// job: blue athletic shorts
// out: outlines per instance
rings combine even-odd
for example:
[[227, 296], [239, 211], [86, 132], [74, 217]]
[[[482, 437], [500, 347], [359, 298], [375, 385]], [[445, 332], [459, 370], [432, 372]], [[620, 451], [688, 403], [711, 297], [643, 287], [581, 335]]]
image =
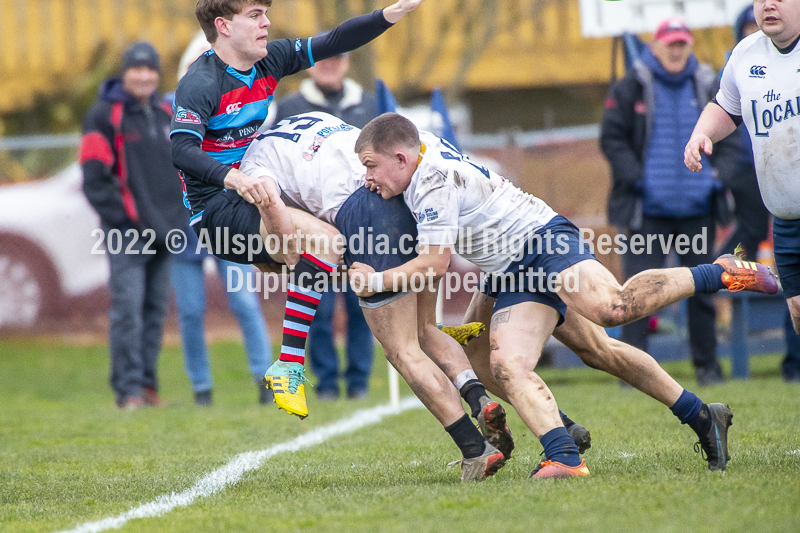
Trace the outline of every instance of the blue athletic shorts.
[[800, 295], [800, 220], [785, 220], [774, 216], [773, 223], [773, 235], [774, 255], [780, 281], [785, 297], [789, 298]]
[[503, 274], [487, 274], [483, 279], [482, 292], [496, 299], [493, 312], [522, 302], [534, 302], [553, 307], [559, 314], [558, 326], [562, 324], [567, 307], [556, 292], [548, 290], [548, 279], [577, 263], [589, 259], [597, 260], [587, 243], [583, 246], [579, 229], [566, 218], [558, 215], [536, 232], [542, 238], [535, 242], [541, 242], [541, 248], [535, 245], [529, 248], [522, 259], [511, 264]]
[[[344, 259], [348, 266], [358, 262], [371, 266], [377, 271], [382, 271], [399, 266], [417, 257], [417, 230], [416, 221], [404, 201], [401, 194], [385, 201], [380, 195], [365, 188], [361, 188], [354, 192], [344, 203], [336, 216], [335, 225], [345, 238], [346, 244]], [[381, 307], [401, 297], [406, 293], [382, 292], [360, 300], [362, 307], [372, 308]]]
[[[241, 264], [265, 263], [271, 265], [276, 265], [280, 264], [271, 257], [264, 248], [263, 242], [253, 250], [252, 255], [248, 251], [248, 245], [251, 236], [260, 236], [261, 217], [257, 207], [243, 199], [236, 191], [226, 189], [208, 201], [199, 222], [192, 226], [203, 244], [210, 243], [211, 248], [210, 252], [221, 259]], [[203, 232], [207, 232], [208, 240], [204, 240]]]

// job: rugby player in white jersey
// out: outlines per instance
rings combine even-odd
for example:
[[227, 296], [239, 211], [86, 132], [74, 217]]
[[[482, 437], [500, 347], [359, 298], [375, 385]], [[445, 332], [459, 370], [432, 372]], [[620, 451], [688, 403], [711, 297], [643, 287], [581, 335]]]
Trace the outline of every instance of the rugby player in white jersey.
[[[286, 118], [256, 139], [249, 147], [242, 161], [241, 170], [249, 175], [264, 178], [270, 195], [280, 194], [286, 205], [303, 210], [338, 228], [348, 245], [344, 253], [346, 262], [360, 261], [372, 264], [382, 269], [399, 265], [416, 256], [416, 225], [402, 198], [386, 200], [365, 188], [364, 169], [353, 150], [360, 130], [326, 113], [316, 112]], [[365, 316], [375, 336], [383, 346], [386, 357], [404, 378], [417, 396], [446, 429], [462, 452], [462, 481], [480, 480], [495, 473], [510, 455], [514, 445], [505, 421], [505, 413], [502, 407], [487, 396], [484, 387], [477, 379], [460, 345], [436, 326], [435, 315], [436, 283], [430, 289], [419, 292], [382, 293], [361, 300]], [[459, 392], [464, 397], [491, 443], [484, 438], [463, 410]], [[290, 293], [299, 289], [289, 285]], [[280, 394], [280, 387], [275, 387], [276, 395]]]
[[[724, 256], [713, 265], [644, 271], [621, 286], [580, 241], [579, 230], [541, 200], [526, 193], [488, 169], [477, 166], [444, 141], [427, 132], [419, 132], [411, 122], [397, 114], [387, 113], [366, 124], [358, 139], [355, 150], [366, 169], [367, 186], [374, 188], [386, 199], [402, 196], [416, 219], [420, 242], [430, 245], [405, 264], [383, 271], [356, 262], [350, 269], [351, 284], [369, 287], [358, 292], [362, 296], [395, 290], [414, 275], [432, 271], [437, 277], [445, 274], [453, 250], [491, 275], [484, 292], [495, 299], [491, 322], [489, 363], [481, 366], [490, 369], [495, 382], [545, 448], [545, 459], [532, 473], [533, 478], [587, 476], [589, 471], [563, 424], [553, 395], [534, 370], [542, 349], [554, 329], [562, 324], [567, 307], [575, 317], [562, 326], [571, 330], [568, 338], [580, 345], [580, 333], [586, 332], [594, 343], [608, 343], [601, 326], [612, 327], [641, 318], [665, 306], [699, 292], [715, 292], [727, 286], [774, 293], [778, 287], [766, 267], [753, 264], [738, 266]], [[633, 348], [626, 350], [607, 349], [587, 363], [614, 374], [667, 405], [680, 420], [695, 429], [711, 470], [724, 469], [729, 458], [727, 451], [727, 432], [733, 413], [723, 404], [706, 404], [679, 385], [647, 355]]]
[[711, 154], [714, 143], [732, 133], [743, 121], [751, 137], [759, 187], [765, 204], [773, 216], [773, 240], [776, 264], [795, 330], [800, 335], [800, 45], [800, 0], [755, 0], [753, 4], [756, 22], [761, 30], [745, 38], [735, 47], [723, 72], [720, 89], [714, 102], [709, 103], [699, 118], [684, 154], [686, 166], [695, 171], [701, 170], [700, 151]]

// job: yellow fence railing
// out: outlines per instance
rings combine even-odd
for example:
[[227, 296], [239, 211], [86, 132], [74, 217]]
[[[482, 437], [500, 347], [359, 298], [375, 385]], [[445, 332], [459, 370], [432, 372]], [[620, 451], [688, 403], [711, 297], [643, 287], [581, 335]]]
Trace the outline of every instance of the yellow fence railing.
[[151, 41], [166, 59], [178, 57], [197, 29], [194, 13], [195, 0], [0, 0], [0, 101], [0, 113], [28, 107], [37, 93], [47, 94], [72, 83], [87, 70], [93, 55], [102, 44], [118, 54], [129, 44], [142, 38]]
[[[579, 0], [429, 0], [399, 25], [372, 45], [370, 72], [383, 78], [392, 89], [428, 90], [434, 87], [480, 90], [602, 83], [610, 78], [611, 39], [584, 39], [580, 33]], [[72, 83], [85, 72], [98, 46], [105, 45], [116, 55], [137, 39], [149, 39], [160, 51], [166, 68], [172, 68], [198, 28], [194, 15], [195, 0], [0, 0], [0, 113], [28, 106], [36, 93], [46, 93]], [[275, 25], [270, 30], [271, 37], [311, 35], [341, 19], [387, 5], [392, 0], [275, 0], [269, 14]], [[728, 27], [695, 32], [697, 56], [719, 68], [725, 51], [733, 45]]]

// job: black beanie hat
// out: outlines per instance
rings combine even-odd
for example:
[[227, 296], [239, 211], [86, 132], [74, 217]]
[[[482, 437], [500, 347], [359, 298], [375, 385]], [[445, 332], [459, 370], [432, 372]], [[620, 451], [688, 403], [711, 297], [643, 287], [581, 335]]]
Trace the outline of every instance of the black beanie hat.
[[130, 46], [123, 54], [121, 70], [124, 73], [127, 69], [139, 66], [146, 66], [156, 71], [160, 72], [160, 58], [158, 52], [150, 43], [143, 41], [139, 41]]

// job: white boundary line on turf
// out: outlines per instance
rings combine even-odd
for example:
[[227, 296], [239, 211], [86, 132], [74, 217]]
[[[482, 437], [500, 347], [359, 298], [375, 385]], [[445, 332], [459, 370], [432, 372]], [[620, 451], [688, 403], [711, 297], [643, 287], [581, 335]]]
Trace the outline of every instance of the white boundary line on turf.
[[245, 472], [259, 468], [266, 460], [280, 453], [293, 452], [319, 444], [333, 437], [353, 432], [363, 427], [380, 422], [385, 417], [424, 406], [416, 397], [410, 397], [401, 401], [396, 408], [388, 404], [355, 412], [352, 416], [334, 423], [316, 428], [289, 441], [277, 444], [260, 451], [240, 453], [225, 465], [205, 475], [191, 487], [183, 492], [160, 496], [153, 501], [136, 507], [125, 513], [93, 522], [87, 522], [62, 533], [97, 533], [110, 529], [119, 529], [131, 519], [155, 517], [160, 516], [176, 508], [191, 505], [197, 498], [210, 496], [229, 486], [237, 483]]

